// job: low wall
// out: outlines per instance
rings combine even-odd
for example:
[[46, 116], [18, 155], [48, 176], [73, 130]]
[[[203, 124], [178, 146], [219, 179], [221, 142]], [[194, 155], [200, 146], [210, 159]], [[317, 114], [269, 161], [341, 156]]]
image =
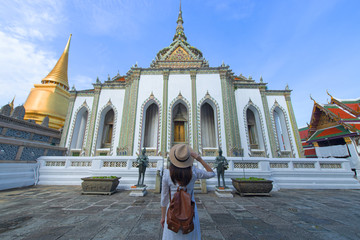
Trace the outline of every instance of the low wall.
[[[138, 168], [136, 168], [136, 157], [118, 156], [114, 157], [110, 156], [86, 157], [39, 157], [38, 161], [40, 165], [40, 172], [39, 185], [81, 185], [82, 179], [80, 178], [92, 176], [116, 176], [121, 177], [118, 189], [130, 189], [131, 186], [137, 184], [138, 178]], [[149, 189], [155, 189], [156, 174], [160, 174], [164, 160], [160, 157], [155, 157], [149, 156], [149, 166], [146, 170], [144, 182], [147, 185]]]
[[[354, 178], [354, 172], [351, 171], [349, 161], [345, 159], [332, 159], [308, 158], [304, 159], [294, 158], [252, 158], [228, 157], [229, 167], [225, 174], [227, 186], [232, 187], [231, 178], [242, 177], [262, 177], [274, 181], [274, 189], [360, 189], [360, 184], [358, 180]], [[40, 164], [40, 169], [39, 184], [50, 185], [81, 185], [81, 177], [111, 175], [121, 177], [118, 189], [128, 189], [137, 183], [138, 175], [138, 169], [135, 167], [136, 157], [118, 156], [113, 157], [107, 156], [99, 156], [97, 157], [41, 157], [37, 160]], [[155, 189], [156, 174], [162, 172], [164, 162], [162, 157], [149, 157], [150, 167], [146, 170], [145, 179], [145, 184], [151, 189]], [[207, 180], [207, 188], [213, 191], [217, 183], [217, 177]], [[214, 167], [215, 157], [203, 157], [206, 162], [212, 167]], [[199, 164], [195, 160], [195, 165]]]
[[38, 175], [39, 164], [35, 162], [36, 163], [0, 163], [0, 190], [10, 189], [13, 188], [24, 187], [33, 185], [37, 183]]

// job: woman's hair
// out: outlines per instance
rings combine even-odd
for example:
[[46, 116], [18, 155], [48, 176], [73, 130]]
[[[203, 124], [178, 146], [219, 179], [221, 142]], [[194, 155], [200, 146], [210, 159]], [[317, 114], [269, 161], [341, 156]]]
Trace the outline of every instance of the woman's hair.
[[171, 162], [170, 165], [169, 169], [170, 173], [170, 177], [172, 181], [175, 185], [177, 183], [181, 186], [187, 186], [191, 180], [192, 178], [192, 167], [190, 166], [186, 168], [179, 168], [174, 165]]

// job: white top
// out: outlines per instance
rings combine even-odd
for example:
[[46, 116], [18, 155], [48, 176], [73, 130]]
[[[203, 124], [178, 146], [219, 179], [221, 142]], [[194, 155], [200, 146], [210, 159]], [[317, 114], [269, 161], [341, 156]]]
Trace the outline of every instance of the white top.
[[[192, 179], [186, 187], [188, 192], [191, 196], [193, 202], [195, 202], [195, 207], [194, 211], [195, 215], [193, 220], [194, 226], [194, 230], [187, 234], [183, 234], [181, 229], [176, 233], [168, 229], [167, 223], [165, 218], [163, 233], [163, 240], [200, 240], [201, 238], [200, 224], [197, 209], [196, 203], [194, 197], [194, 184], [197, 179], [207, 179], [215, 176], [215, 172], [208, 172], [204, 170], [201, 170], [193, 166], [192, 169]], [[162, 183], [161, 204], [162, 207], [167, 207], [169, 204], [169, 185], [171, 188], [172, 198], [177, 190], [178, 185], [174, 185], [171, 180], [169, 170], [165, 168], [163, 175]]]
[[[169, 185], [171, 188], [171, 193], [172, 197], [177, 190], [178, 184], [176, 185], [175, 186], [170, 177], [170, 174], [168, 169], [164, 169], [162, 181], [161, 203], [161, 207], [166, 207], [169, 203]], [[199, 169], [193, 166], [192, 169], [192, 178], [188, 185], [186, 186], [187, 190], [187, 191], [191, 196], [193, 201], [195, 202], [194, 195], [194, 184], [197, 179], [206, 179], [211, 178], [215, 176], [215, 172], [208, 172], [204, 170]]]

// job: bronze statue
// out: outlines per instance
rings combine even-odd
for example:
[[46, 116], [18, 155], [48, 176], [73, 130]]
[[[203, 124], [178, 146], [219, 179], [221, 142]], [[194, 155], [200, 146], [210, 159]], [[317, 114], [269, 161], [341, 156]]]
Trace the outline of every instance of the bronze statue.
[[[146, 148], [143, 148], [142, 152], [140, 156], [138, 156], [137, 161], [137, 168], [139, 168], [139, 175], [138, 182], [136, 186], [139, 187], [144, 187], [144, 178], [146, 169], [149, 165], [148, 162], [149, 160], [147, 156], [146, 155]], [[140, 180], [142, 176], [142, 180], [140, 185]]]
[[226, 188], [226, 186], [224, 178], [224, 174], [225, 170], [227, 170], [229, 165], [225, 157], [223, 156], [222, 155], [222, 150], [220, 147], [219, 152], [219, 156], [216, 157], [215, 168], [216, 166], [217, 171], [218, 183], [218, 187], [222, 187], [220, 185], [220, 176], [222, 177], [223, 183], [223, 187]]

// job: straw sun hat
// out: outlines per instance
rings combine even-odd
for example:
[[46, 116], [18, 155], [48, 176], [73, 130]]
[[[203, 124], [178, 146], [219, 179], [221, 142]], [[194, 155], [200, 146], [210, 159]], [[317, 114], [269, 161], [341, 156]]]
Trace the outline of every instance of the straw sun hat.
[[193, 162], [194, 160], [190, 153], [194, 151], [187, 145], [185, 144], [176, 144], [178, 145], [174, 145], [170, 150], [169, 157], [172, 164], [179, 168], [186, 168], [193, 165]]

